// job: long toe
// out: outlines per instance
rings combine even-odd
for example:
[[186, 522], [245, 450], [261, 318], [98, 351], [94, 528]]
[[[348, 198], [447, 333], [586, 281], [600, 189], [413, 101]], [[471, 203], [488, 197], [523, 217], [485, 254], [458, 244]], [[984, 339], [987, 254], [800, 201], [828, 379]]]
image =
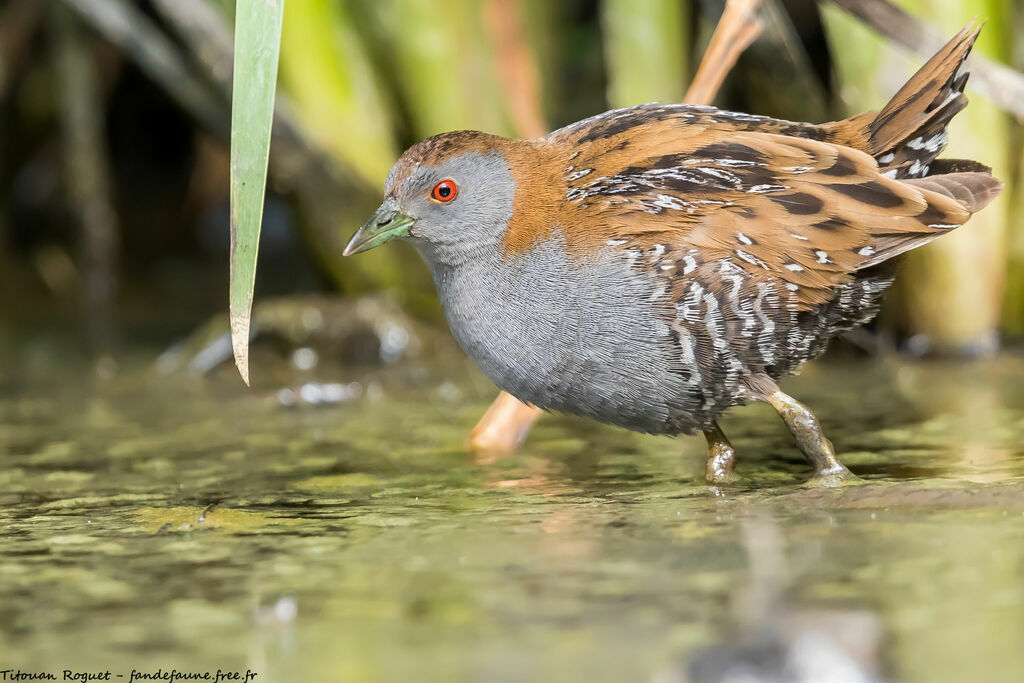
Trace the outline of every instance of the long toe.
[[706, 482], [713, 485], [723, 485], [732, 484], [738, 481], [739, 477], [734, 470], [728, 469], [717, 469], [712, 466], [712, 462], [709, 460], [706, 472]]
[[804, 484], [805, 487], [812, 488], [837, 488], [845, 486], [862, 484], [866, 482], [854, 474], [842, 464], [838, 464], [837, 466], [824, 470], [818, 472]]
[[706, 479], [708, 483], [715, 485], [734, 483], [738, 478], [735, 473], [736, 461], [736, 454], [734, 449], [717, 422], [714, 422], [710, 429], [703, 431], [708, 444], [708, 454], [706, 466]]

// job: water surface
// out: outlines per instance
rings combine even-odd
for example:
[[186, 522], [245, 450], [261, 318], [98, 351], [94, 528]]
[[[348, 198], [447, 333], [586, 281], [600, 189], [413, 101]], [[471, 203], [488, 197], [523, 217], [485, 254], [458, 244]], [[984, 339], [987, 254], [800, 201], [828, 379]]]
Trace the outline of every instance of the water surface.
[[778, 418], [765, 405], [740, 408], [722, 423], [741, 456], [738, 485], [713, 489], [702, 482], [704, 439], [648, 437], [561, 416], [543, 419], [520, 454], [503, 458], [473, 458], [461, 442], [494, 393], [451, 346], [386, 368], [357, 371], [323, 365], [291, 376], [264, 369], [265, 385], [244, 391], [226, 367], [209, 378], [156, 375], [137, 359], [101, 380], [90, 366], [61, 363], [58, 343], [7, 357], [0, 379], [0, 667], [28, 670], [255, 670], [259, 681], [679, 681], [692, 661], [709, 660], [756, 642], [815, 643], [813, 635], [849, 640], [862, 649], [860, 668], [908, 681], [1024, 681], [1024, 362], [1013, 356], [972, 364], [865, 361], [816, 363], [783, 386], [815, 409], [844, 460], [867, 483], [837, 491], [802, 488], [809, 472]]

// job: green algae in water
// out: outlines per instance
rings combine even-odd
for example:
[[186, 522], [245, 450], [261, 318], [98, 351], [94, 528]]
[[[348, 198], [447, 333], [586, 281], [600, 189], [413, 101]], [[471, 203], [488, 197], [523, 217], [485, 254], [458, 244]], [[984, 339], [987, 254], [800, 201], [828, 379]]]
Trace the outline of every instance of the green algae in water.
[[[837, 491], [804, 488], [808, 469], [772, 412], [756, 405], [736, 411], [723, 424], [741, 456], [738, 485], [713, 489], [702, 482], [703, 440], [651, 438], [564, 417], [545, 417], [518, 455], [479, 462], [462, 450], [462, 439], [494, 391], [452, 353], [434, 365], [401, 365], [376, 376], [381, 392], [333, 405], [284, 407], [272, 389], [247, 393], [226, 382], [130, 377], [97, 388], [85, 377], [61, 385], [26, 382], [0, 396], [0, 650], [3, 669], [254, 669], [263, 681], [672, 680], [711, 645], [736, 644], [748, 634], [771, 631], [786, 639], [798, 623], [821, 634], [849, 629], [866, 648], [865, 663], [899, 679], [937, 681], [1024, 680], [1024, 388], [1024, 364], [1011, 357], [972, 365], [815, 364], [786, 388], [814, 407], [844, 459], [868, 483]], [[440, 400], [437, 387], [448, 381], [460, 387], [458, 400]]]

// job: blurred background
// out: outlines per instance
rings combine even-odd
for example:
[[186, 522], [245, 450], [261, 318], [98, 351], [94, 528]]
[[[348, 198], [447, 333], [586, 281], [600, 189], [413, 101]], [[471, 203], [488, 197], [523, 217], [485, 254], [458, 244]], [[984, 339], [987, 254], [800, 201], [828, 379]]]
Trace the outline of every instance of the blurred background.
[[[21, 348], [37, 329], [81, 342], [71, 352], [108, 360], [127, 345], [169, 343], [226, 307], [228, 238], [228, 137], [233, 3], [229, 0], [6, 0], [0, 7], [0, 328], [19, 329]], [[439, 309], [425, 268], [408, 245], [396, 245], [352, 260], [340, 258], [343, 242], [376, 205], [389, 167], [405, 147], [430, 134], [467, 127], [510, 136], [536, 135], [612, 107], [652, 101], [680, 102], [723, 7], [723, 0], [563, 0], [288, 0], [284, 22], [279, 93], [256, 301], [325, 291], [349, 297], [386, 289], [404, 312], [439, 323]], [[1021, 207], [1021, 125], [968, 86], [971, 106], [954, 121], [946, 155], [980, 159], [1007, 183], [1007, 191], [966, 229], [912, 254], [868, 345], [914, 352], [987, 354], [1024, 333], [1024, 228]], [[762, 10], [765, 31], [740, 60], [715, 102], [720, 107], [818, 123], [880, 106], [922, 62], [829, 2], [771, 0]], [[948, 36], [974, 18], [987, 21], [975, 53], [1024, 68], [1024, 6], [1011, 0], [906, 0], [900, 5]]]
[[[809, 469], [770, 407], [760, 403], [731, 412], [724, 425], [741, 458], [735, 487], [706, 486], [703, 439], [650, 437], [563, 416], [544, 418], [519, 452], [497, 459], [468, 454], [463, 441], [496, 393], [448, 336], [426, 267], [406, 243], [342, 260], [344, 242], [378, 204], [387, 170], [404, 148], [427, 135], [463, 127], [530, 137], [616, 106], [681, 101], [723, 10], [724, 0], [286, 0], [278, 97], [256, 291], [251, 392], [238, 380], [227, 335], [229, 139], [233, 3], [228, 0], [0, 0], [0, 665], [34, 671], [252, 668], [265, 681], [845, 681], [1024, 681], [1024, 485], [1024, 184], [1021, 122], [984, 95], [1022, 109], [1018, 80], [971, 77], [969, 107], [953, 121], [946, 156], [978, 159], [1007, 183], [1002, 196], [964, 228], [910, 255], [879, 319], [784, 385], [814, 408], [839, 454], [866, 483], [836, 491], [803, 488]], [[759, 14], [764, 31], [729, 74], [715, 102], [724, 108], [819, 123], [882, 106], [937, 46], [909, 53], [842, 9], [882, 0], [765, 0]], [[1024, 69], [1024, 0], [900, 0], [900, 6], [932, 27], [939, 44], [973, 19], [986, 21], [974, 54]], [[921, 34], [882, 22], [911, 43]]]

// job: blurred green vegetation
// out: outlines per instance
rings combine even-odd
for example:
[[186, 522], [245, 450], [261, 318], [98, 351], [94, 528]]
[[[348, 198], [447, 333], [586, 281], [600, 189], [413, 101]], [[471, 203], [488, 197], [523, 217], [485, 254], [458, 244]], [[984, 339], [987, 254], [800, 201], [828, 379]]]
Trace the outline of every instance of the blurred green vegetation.
[[607, 0], [601, 4], [601, 25], [605, 49], [605, 59], [608, 76], [607, 98], [610, 106], [621, 107], [649, 101], [678, 102], [682, 101], [689, 74], [689, 5], [675, 0], [654, 0], [638, 3], [632, 0]]
[[[350, 295], [381, 289], [393, 289], [409, 309], [429, 317], [439, 313], [425, 268], [405, 244], [342, 262], [340, 251], [345, 239], [377, 202], [387, 170], [403, 149], [422, 137], [446, 130], [472, 128], [507, 135], [535, 135], [613, 106], [681, 99], [722, 8], [722, 0], [568, 0], [556, 3], [538, 0], [287, 0], [282, 43], [278, 115], [271, 153], [270, 192], [257, 296], [328, 287]], [[150, 63], [98, 17], [114, 0], [63, 0], [90, 36], [89, 48], [101, 74], [99, 105], [105, 110], [107, 147], [96, 152], [112, 170], [108, 204], [115, 209], [121, 236], [120, 303], [155, 283], [153, 265], [173, 255], [177, 267], [211, 273], [176, 286], [218, 283], [227, 246], [215, 234], [223, 230], [225, 132], [216, 122], [227, 115], [226, 87], [209, 55], [222, 48], [216, 35], [230, 36], [231, 0], [180, 0], [176, 13], [212, 14], [216, 20], [174, 21], [168, 0], [140, 3], [134, 19], [166, 34], [181, 71], [177, 78], [160, 78], [169, 61]], [[2, 289], [36, 285], [44, 300], [76, 300], [75, 282], [104, 259], [81, 259], [82, 232], [59, 175], [43, 183], [48, 162], [68, 151], [54, 125], [60, 106], [50, 55], [62, 35], [46, 29], [47, 9], [35, 0], [10, 0], [0, 11], [0, 93], [3, 121], [2, 176], [8, 189], [0, 195], [0, 256]], [[828, 3], [771, 0], [764, 7], [765, 31], [730, 76], [716, 104], [728, 108], [812, 121], [880, 107], [920, 63]], [[899, 292], [889, 303], [886, 324], [901, 335], [929, 339], [935, 348], [986, 349], [999, 331], [1024, 332], [1024, 245], [1019, 190], [1009, 191], [965, 229], [910, 258]], [[948, 155], [973, 157], [990, 164], [1011, 188], [1020, 188], [1020, 127], [981, 96], [970, 92], [972, 104], [953, 126]], [[974, 17], [987, 20], [978, 50], [994, 59], [1011, 63], [1018, 9], [1008, 0], [905, 0], [900, 4], [949, 35]], [[220, 304], [206, 289], [203, 314]], [[183, 150], [160, 153], [174, 139]], [[162, 281], [154, 288], [163, 294], [175, 285]], [[197, 106], [196, 92], [209, 95]]]
[[349, 168], [362, 181], [373, 187], [381, 184], [394, 158], [399, 151], [387, 95], [371, 61], [365, 41], [353, 23], [346, 4], [327, 0], [287, 0], [283, 27], [281, 77], [314, 141]]

